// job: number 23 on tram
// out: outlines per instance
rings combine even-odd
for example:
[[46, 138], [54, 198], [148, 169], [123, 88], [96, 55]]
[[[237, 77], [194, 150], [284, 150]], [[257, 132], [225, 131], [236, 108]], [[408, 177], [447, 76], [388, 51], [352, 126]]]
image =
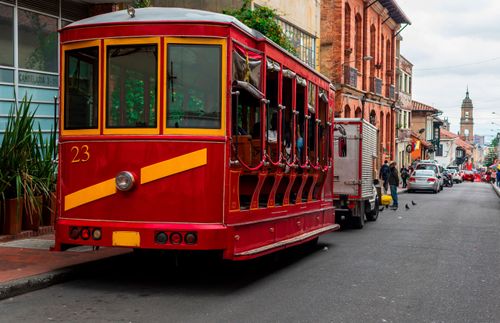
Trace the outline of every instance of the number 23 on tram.
[[328, 80], [256, 32], [232, 17], [211, 12], [174, 8], [144, 8], [134, 12], [121, 11], [100, 15], [73, 23], [61, 30], [61, 98], [58, 191], [58, 209], [55, 251], [78, 245], [180, 250], [219, 250], [225, 259], [240, 260], [252, 258], [316, 239], [320, 235], [337, 229], [332, 201], [332, 158], [333, 88]]

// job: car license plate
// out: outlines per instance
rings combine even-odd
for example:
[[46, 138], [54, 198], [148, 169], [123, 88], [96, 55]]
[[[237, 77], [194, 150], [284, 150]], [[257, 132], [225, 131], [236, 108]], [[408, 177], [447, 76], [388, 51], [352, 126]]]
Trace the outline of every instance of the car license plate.
[[127, 231], [114, 231], [112, 237], [112, 246], [131, 247], [140, 247], [140, 236], [139, 232]]

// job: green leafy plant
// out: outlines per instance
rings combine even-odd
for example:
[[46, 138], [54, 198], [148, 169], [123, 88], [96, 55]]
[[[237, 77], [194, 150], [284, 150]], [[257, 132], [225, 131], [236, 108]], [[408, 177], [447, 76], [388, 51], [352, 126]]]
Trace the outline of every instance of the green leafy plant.
[[31, 110], [31, 100], [25, 96], [19, 105], [14, 105], [11, 109], [0, 149], [0, 192], [2, 199], [23, 198], [24, 208], [30, 216], [37, 213], [41, 207], [41, 201], [40, 196], [49, 196], [51, 191], [55, 186], [55, 166], [52, 161], [55, 147], [54, 141], [55, 131], [51, 134], [49, 142], [45, 141], [40, 127], [37, 132], [33, 131], [34, 127], [34, 116], [37, 109]]
[[277, 44], [297, 57], [296, 49], [283, 32], [283, 30], [277, 21], [277, 14], [275, 10], [264, 6], [255, 7], [255, 10], [251, 10], [250, 4], [250, 0], [244, 0], [241, 8], [236, 10], [223, 10], [223, 13], [229, 15], [233, 16], [249, 27], [254, 29], [260, 32]]

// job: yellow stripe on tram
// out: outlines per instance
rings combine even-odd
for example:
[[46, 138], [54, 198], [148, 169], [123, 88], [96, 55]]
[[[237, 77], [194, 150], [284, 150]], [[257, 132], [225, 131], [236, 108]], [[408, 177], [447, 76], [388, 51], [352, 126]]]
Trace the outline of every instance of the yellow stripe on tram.
[[205, 148], [200, 150], [199, 150], [170, 159], [145, 167], [141, 169], [141, 184], [147, 183], [152, 181], [178, 173], [198, 167], [202, 166], [207, 164], [207, 149]]
[[65, 196], [65, 211], [101, 198], [112, 195], [116, 193], [115, 178], [113, 178], [88, 187]]

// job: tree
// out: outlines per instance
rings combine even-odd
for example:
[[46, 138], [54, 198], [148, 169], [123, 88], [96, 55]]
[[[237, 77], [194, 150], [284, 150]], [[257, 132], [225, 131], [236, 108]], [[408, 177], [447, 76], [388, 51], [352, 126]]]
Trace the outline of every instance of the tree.
[[254, 29], [260, 32], [277, 44], [297, 57], [297, 53], [293, 45], [285, 35], [281, 27], [277, 21], [277, 14], [275, 10], [264, 6], [260, 6], [251, 11], [250, 4], [250, 0], [244, 0], [241, 8], [236, 10], [223, 10], [223, 13], [229, 15], [233, 16], [249, 27]]
[[491, 141], [489, 152], [485, 159], [485, 166], [489, 166], [493, 164], [498, 155], [497, 156], [498, 152], [500, 139], [500, 133], [498, 133], [496, 137]]

